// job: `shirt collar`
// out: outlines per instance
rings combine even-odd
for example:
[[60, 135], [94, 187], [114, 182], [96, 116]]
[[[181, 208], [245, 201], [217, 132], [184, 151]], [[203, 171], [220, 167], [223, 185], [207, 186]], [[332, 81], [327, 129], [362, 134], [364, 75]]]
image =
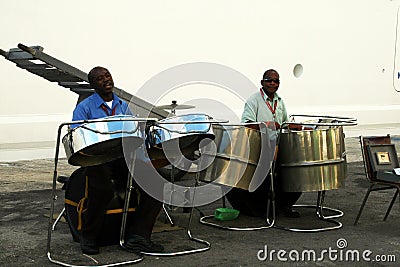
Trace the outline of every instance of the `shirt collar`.
[[[105, 104], [105, 102], [97, 92], [95, 92], [93, 98], [93, 99], [95, 103], [96, 107], [100, 107], [101, 105]], [[120, 103], [120, 99], [114, 92], [113, 94], [113, 103], [112, 105], [113, 107], [119, 103]]]
[[[275, 91], [272, 101], [276, 101], [274, 100], [280, 101], [281, 99], [281, 98]], [[263, 91], [264, 95], [264, 101], [270, 101], [266, 93]], [[263, 88], [260, 89], [263, 90]]]

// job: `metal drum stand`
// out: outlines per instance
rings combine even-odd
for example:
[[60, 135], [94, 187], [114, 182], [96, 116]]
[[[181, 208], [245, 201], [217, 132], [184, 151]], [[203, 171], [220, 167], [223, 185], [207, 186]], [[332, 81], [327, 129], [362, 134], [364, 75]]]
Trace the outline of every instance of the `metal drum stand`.
[[[272, 214], [271, 218], [267, 216], [266, 220], [267, 226], [242, 228], [225, 226], [207, 221], [214, 215], [204, 216], [199, 220], [203, 224], [223, 229], [230, 230], [246, 231], [268, 229], [272, 227], [295, 232], [317, 232], [331, 230], [341, 228], [343, 224], [333, 219], [343, 216], [343, 212], [339, 210], [326, 207], [323, 206], [326, 190], [335, 189], [340, 187], [346, 174], [346, 165], [344, 145], [344, 136], [342, 130], [342, 126], [352, 126], [357, 124], [357, 119], [342, 117], [299, 115], [293, 115], [291, 116], [311, 117], [319, 121], [302, 123], [288, 122], [283, 124], [279, 131], [275, 152], [270, 174], [271, 183], [270, 196], [267, 200], [267, 214]], [[276, 171], [281, 173], [282, 177], [286, 179], [284, 183], [288, 185], [285, 191], [291, 192], [301, 192], [318, 191], [318, 196], [316, 205], [295, 205], [295, 207], [314, 208], [318, 219], [334, 224], [334, 226], [309, 229], [293, 228], [276, 225], [274, 181], [272, 174], [275, 175]], [[308, 149], [307, 144], [301, 142], [305, 140], [313, 140], [303, 135], [316, 133], [316, 139], [323, 140], [321, 136], [326, 139], [321, 145], [326, 147], [326, 141], [338, 141], [338, 147], [334, 147], [327, 152], [328, 158], [314, 160], [313, 156], [322, 154], [321, 153], [311, 154], [312, 161], [308, 162], [308, 158], [303, 159], [302, 156], [294, 155], [294, 160], [289, 156], [293, 156], [299, 148]], [[330, 174], [331, 169], [339, 172], [341, 177], [329, 177], [331, 178], [314, 176], [313, 168], [320, 169], [322, 166], [324, 174]], [[294, 124], [304, 127], [309, 126], [312, 130], [302, 130], [292, 131], [287, 128]], [[289, 148], [288, 158], [283, 157], [279, 152], [285, 146]], [[290, 139], [292, 134], [297, 135], [301, 135], [300, 141], [294, 142]], [[298, 167], [307, 169], [303, 174], [302, 179], [298, 179], [299, 171]], [[322, 213], [329, 210], [334, 215], [326, 216]], [[315, 128], [326, 128], [322, 130], [315, 130]], [[299, 144], [295, 147], [289, 147], [294, 144]], [[287, 168], [282, 173], [282, 167]], [[272, 213], [269, 212], [272, 207]], [[305, 186], [302, 182], [306, 182]]]
[[[265, 202], [267, 209], [267, 214], [273, 214], [272, 217], [266, 216], [265, 220], [265, 225], [253, 227], [232, 227], [209, 221], [215, 216], [213, 215], [201, 216], [200, 223], [210, 226], [222, 229], [236, 231], [251, 231], [268, 229], [274, 227], [275, 217], [275, 203], [273, 179], [271, 174], [274, 173], [275, 164], [274, 159], [277, 149], [276, 143], [270, 141], [268, 132], [262, 123], [249, 123], [251, 124], [221, 125], [215, 125], [214, 128], [217, 151], [215, 155], [208, 151], [203, 151], [204, 156], [215, 156], [212, 163], [202, 174], [201, 180], [209, 182], [248, 190], [253, 187], [252, 182], [255, 176], [259, 178], [260, 172], [264, 180], [265, 174], [269, 172], [266, 179], [270, 179], [270, 193]], [[225, 196], [221, 197], [225, 208]], [[262, 153], [268, 151], [270, 153]], [[265, 163], [261, 165], [259, 162]]]
[[[168, 142], [179, 142], [179, 144], [184, 144], [184, 151], [187, 152], [192, 149], [189, 145], [191, 140], [197, 140], [195, 142], [199, 142], [197, 138], [213, 137], [211, 129], [210, 131], [212, 119], [203, 114], [189, 114], [169, 118], [156, 122], [149, 132], [153, 139], [153, 144], [163, 145]], [[211, 248], [211, 244], [207, 241], [194, 237], [191, 232], [191, 226], [193, 215], [193, 209], [191, 209], [186, 230], [187, 236], [191, 242], [193, 241], [206, 246], [204, 248], [192, 249], [174, 252], [166, 252], [158, 253], [142, 252], [143, 255], [154, 256], [160, 257], [161, 256], [178, 256], [192, 254], [206, 251]], [[171, 205], [170, 204], [167, 208], [164, 202], [163, 209], [171, 225], [175, 225], [168, 211]], [[174, 182], [173, 171], [174, 166], [171, 171], [172, 173], [172, 182]], [[170, 196], [170, 200], [172, 203], [173, 189]], [[192, 202], [194, 199], [196, 194], [193, 194]], [[152, 156], [151, 150], [149, 153], [150, 157]], [[168, 158], [168, 154], [162, 157]], [[197, 182], [195, 182], [195, 186], [197, 186]], [[187, 130], [182, 130], [184, 128]]]
[[[271, 219], [268, 215], [265, 219], [266, 225], [262, 226], [254, 227], [236, 227], [226, 226], [216, 223], [208, 221], [208, 220], [213, 218], [214, 216], [215, 215], [210, 215], [202, 216], [200, 219], [200, 223], [221, 229], [235, 231], [249, 231], [262, 230], [269, 229], [273, 227], [274, 227], [275, 219], [275, 201], [274, 197], [272, 197], [267, 199], [267, 213], [265, 214], [270, 214], [270, 209], [272, 209], [272, 217]], [[271, 186], [270, 191], [272, 196], [274, 195], [273, 182], [272, 175], [268, 175], [269, 178], [270, 176], [271, 182]]]
[[[278, 137], [279, 149], [280, 153], [277, 159], [279, 167], [278, 173], [284, 181], [282, 183], [283, 191], [290, 192], [318, 192], [317, 202], [316, 205], [294, 205], [294, 207], [305, 208], [315, 208], [317, 219], [333, 224], [333, 226], [314, 228], [309, 229], [301, 228], [284, 227], [276, 224], [273, 226], [279, 229], [296, 232], [318, 232], [338, 229], [342, 227], [342, 223], [333, 219], [344, 216], [343, 211], [323, 206], [326, 190], [337, 189], [341, 187], [347, 174], [346, 157], [346, 153], [344, 145], [344, 137], [342, 126], [352, 126], [357, 124], [357, 120], [352, 118], [342, 117], [299, 115], [292, 115], [291, 117], [297, 116], [317, 118], [318, 121], [301, 123], [291, 122], [285, 123], [281, 129]], [[291, 125], [301, 126], [303, 130], [298, 130], [290, 131]], [[329, 216], [324, 216], [323, 211], [329, 211], [334, 214]]]
[[[59, 158], [59, 149], [61, 141], [61, 134], [63, 126], [68, 126], [74, 124], [82, 124], [100, 122], [118, 122], [133, 121], [135, 122], [140, 121], [153, 120], [155, 119], [127, 118], [117, 118], [111, 118], [100, 120], [86, 120], [63, 123], [59, 125], [58, 130], [54, 163], [53, 181], [52, 188], [52, 192], [50, 212], [48, 229], [47, 248], [47, 256], [50, 262], [60, 265], [65, 266], [88, 266], [86, 265], [76, 265], [64, 262], [60, 260], [55, 259], [52, 255], [52, 251], [51, 244], [52, 233], [55, 229], [56, 225], [60, 219], [65, 210], [65, 207], [54, 223], [53, 221], [55, 200], [57, 200], [56, 190], [57, 174], [58, 176], [57, 170]], [[130, 193], [132, 189], [132, 177], [133, 176], [129, 175], [128, 180], [128, 186], [126, 190], [129, 195], [129, 197], [125, 197], [125, 202], [123, 212], [123, 219], [121, 225], [121, 236], [125, 231], [125, 227], [127, 214], [128, 210], [129, 202]], [[101, 265], [96, 264], [92, 266], [119, 266], [138, 263], [144, 259], [143, 255], [138, 255], [134, 254], [138, 257], [136, 259], [124, 261]], [[105, 132], [101, 132], [101, 134], [120, 134], [136, 132], [137, 128], [131, 132], [119, 131]], [[66, 152], [67, 155], [71, 160], [72, 156], [69, 152], [73, 151], [72, 146], [68, 147], [72, 150]], [[98, 131], [94, 129], [89, 129], [85, 127], [86, 131], [95, 133]]]

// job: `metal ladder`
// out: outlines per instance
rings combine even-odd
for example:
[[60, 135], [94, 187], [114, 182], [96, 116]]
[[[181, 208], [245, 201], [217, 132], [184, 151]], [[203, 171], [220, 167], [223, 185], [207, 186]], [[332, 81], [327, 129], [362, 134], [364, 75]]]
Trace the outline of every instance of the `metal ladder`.
[[[12, 48], [7, 52], [1, 49], [0, 50], [0, 54], [6, 59], [16, 64], [16, 66], [51, 82], [57, 82], [59, 86], [70, 89], [73, 92], [79, 94], [78, 103], [90, 95], [95, 91], [90, 86], [88, 82], [88, 78], [86, 73], [62, 61], [43, 52], [43, 47], [39, 46], [27, 46], [22, 44], [18, 44], [18, 48]], [[167, 111], [160, 109], [154, 109], [154, 105], [127, 92], [119, 88], [115, 87], [114, 92], [117, 96], [124, 100], [128, 103], [133, 104], [132, 110], [135, 110], [139, 114], [148, 114], [152, 117], [160, 119], [167, 117], [169, 113]]]

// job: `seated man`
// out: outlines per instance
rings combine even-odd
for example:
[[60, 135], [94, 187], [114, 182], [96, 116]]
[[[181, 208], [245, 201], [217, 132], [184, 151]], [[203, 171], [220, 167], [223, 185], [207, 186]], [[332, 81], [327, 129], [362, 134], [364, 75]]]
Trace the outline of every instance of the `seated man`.
[[[279, 75], [277, 71], [270, 69], [265, 72], [261, 81], [262, 87], [259, 92], [254, 93], [246, 102], [242, 117], [242, 123], [257, 122], [264, 122], [270, 130], [271, 138], [276, 138], [281, 125], [289, 120], [284, 102], [276, 93], [280, 84]], [[233, 207], [242, 213], [247, 215], [259, 217], [266, 216], [267, 208], [267, 198], [270, 188], [270, 178], [266, 175], [266, 179], [253, 193], [239, 188], [234, 188], [227, 193], [227, 198]], [[283, 192], [280, 190], [279, 181], [275, 181], [275, 202], [277, 213], [289, 217], [298, 217], [301, 215], [291, 208], [301, 195], [301, 192]], [[299, 125], [294, 125], [290, 128], [297, 129]]]
[[[124, 158], [115, 161], [93, 166], [86, 167], [86, 174], [88, 178], [88, 197], [86, 209], [82, 216], [81, 249], [84, 254], [99, 254], [99, 248], [96, 240], [100, 233], [104, 217], [106, 206], [110, 201], [114, 195], [111, 178], [117, 178], [126, 179], [128, 174], [128, 170]], [[77, 105], [73, 113], [73, 121], [97, 119], [115, 115], [133, 115], [127, 103], [119, 98], [113, 93], [114, 83], [111, 75], [109, 71], [102, 67], [95, 67], [89, 72], [88, 77], [91, 87], [95, 89], [95, 93], [82, 101]], [[155, 199], [139, 188], [140, 196], [138, 207], [134, 215], [132, 222], [128, 221], [125, 238], [125, 247], [134, 252], [163, 252], [164, 246], [151, 242], [151, 234], [156, 220], [162, 207], [162, 203]]]

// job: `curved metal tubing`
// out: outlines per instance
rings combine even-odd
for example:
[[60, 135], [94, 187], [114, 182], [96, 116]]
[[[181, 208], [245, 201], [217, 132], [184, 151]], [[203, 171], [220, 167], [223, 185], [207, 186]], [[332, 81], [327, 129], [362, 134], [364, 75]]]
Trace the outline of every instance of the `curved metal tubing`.
[[[317, 217], [323, 220], [328, 219], [338, 218], [343, 217], [344, 213], [343, 211], [334, 208], [326, 207], [317, 207], [316, 205], [306, 204], [298, 204], [300, 205], [295, 205], [292, 207], [309, 208], [315, 208], [316, 210]], [[323, 210], [332, 212], [337, 213], [332, 215], [328, 216], [325, 216], [321, 213], [323, 213]]]
[[[179, 256], [197, 253], [206, 251], [210, 249], [211, 248], [211, 244], [207, 241], [197, 238], [193, 237], [191, 233], [191, 224], [193, 216], [193, 212], [194, 208], [192, 208], [190, 213], [189, 216], [188, 224], [186, 233], [189, 239], [189, 240], [202, 244], [203, 244], [207, 247], [202, 248], [183, 251], [175, 252], [154, 253], [142, 252], [143, 255], [154, 256]], [[199, 172], [197, 172], [195, 182], [195, 186], [196, 188], [199, 184]], [[192, 203], [194, 203], [195, 195], [195, 189], [193, 195], [192, 199]]]
[[[53, 258], [51, 252], [51, 243], [52, 233], [55, 229], [56, 223], [53, 223], [54, 207], [54, 203], [57, 199], [56, 192], [57, 170], [59, 158], [59, 149], [61, 141], [61, 136], [62, 128], [69, 125], [73, 124], [90, 122], [97, 121], [102, 121], [100, 120], [83, 120], [81, 121], [67, 122], [59, 125], [58, 130], [56, 144], [56, 148], [54, 162], [54, 169], [53, 176], [52, 191], [50, 213], [48, 226], [47, 249], [47, 257], [50, 262], [63, 266], [74, 267], [89, 266], [87, 265], [73, 265]], [[138, 255], [139, 258], [132, 260], [101, 265], [96, 264], [91, 266], [99, 266], [104, 267], [119, 266], [138, 263], [142, 261], [145, 258], [141, 255]], [[128, 120], [139, 121], [147, 121], [145, 120], [153, 121], [154, 119], [132, 118]], [[114, 119], [117, 120], [122, 120], [120, 119]]]
[[94, 264], [96, 265], [72, 265], [61, 261], [55, 260], [51, 258], [50, 252], [47, 252], [47, 255], [50, 262], [63, 266], [72, 267], [82, 267], [91, 266], [106, 267], [117, 266], [130, 265], [135, 264], [140, 262], [145, 258], [142, 256], [140, 256], [140, 258], [133, 260], [115, 263], [108, 264], [102, 265]]
[[214, 215], [208, 215], [200, 218], [200, 223], [210, 226], [222, 229], [236, 231], [251, 231], [260, 230], [269, 229], [273, 227], [273, 222], [269, 222], [269, 218], [266, 219], [267, 223], [267, 225], [266, 226], [254, 227], [234, 227], [224, 226], [216, 223], [208, 222], [206, 220], [214, 217]]
[[[336, 209], [325, 207], [323, 207], [323, 204], [325, 195], [325, 191], [319, 191], [318, 193], [317, 204], [315, 205], [294, 205], [294, 207], [316, 208], [316, 212], [317, 218], [325, 222], [331, 223], [335, 225], [335, 226], [316, 228], [309, 229], [299, 228], [295, 228], [285, 227], [277, 225], [274, 225], [275, 228], [294, 232], [319, 232], [333, 230], [338, 229], [342, 227], [342, 223], [332, 219], [335, 218], [342, 217], [344, 213], [341, 211]], [[336, 212], [336, 214], [329, 216], [324, 216], [323, 214], [323, 210], [328, 210], [334, 212]]]
[[[200, 218], [200, 223], [210, 226], [226, 230], [239, 231], [249, 231], [262, 230], [269, 229], [273, 227], [275, 223], [275, 200], [272, 196], [272, 200], [268, 199], [267, 202], [267, 214], [271, 214], [268, 212], [270, 211], [270, 207], [272, 207], [272, 219], [270, 219], [267, 215], [266, 220], [266, 226], [252, 227], [234, 227], [224, 226], [220, 224], [209, 222], [205, 220], [215, 217], [213, 216], [215, 215], [210, 215], [204, 216]], [[274, 196], [274, 186], [272, 176], [271, 174], [267, 176], [269, 176], [271, 180], [271, 187], [270, 189], [271, 195]], [[274, 163], [272, 163], [271, 169], [271, 173], [273, 173], [274, 169]]]
[[[298, 207], [308, 207], [316, 208], [316, 214], [319, 219], [334, 224], [336, 226], [312, 229], [302, 229], [282, 227], [275, 224], [275, 202], [273, 198], [272, 202], [273, 214], [271, 223], [267, 217], [267, 226], [257, 227], [251, 227], [243, 228], [223, 226], [219, 224], [208, 222], [205, 220], [212, 218], [214, 215], [204, 216], [200, 218], [200, 223], [207, 225], [227, 230], [247, 231], [267, 229], [273, 227], [280, 229], [296, 232], [317, 232], [337, 229], [342, 227], [341, 223], [332, 219], [343, 216], [343, 212], [339, 210], [323, 207], [323, 203], [325, 194], [325, 190], [321, 191], [318, 191], [317, 205], [294, 205]], [[305, 123], [287, 122], [283, 123], [277, 140], [274, 161], [272, 162], [271, 173], [274, 173], [275, 169], [277, 152], [282, 133], [282, 129], [292, 124], [307, 126], [323, 126], [336, 127], [357, 125], [357, 120], [353, 118], [343, 117], [324, 116], [304, 115], [290, 115], [293, 116], [297, 116], [318, 118], [326, 120], [331, 120], [331, 122], [321, 122]], [[345, 153], [341, 153], [339, 159], [335, 159], [328, 161], [306, 164], [307, 165], [322, 165], [328, 163], [345, 163], [345, 160], [340, 158], [345, 156]], [[338, 213], [330, 216], [323, 216], [323, 210], [328, 210]], [[273, 187], [273, 180], [271, 176], [271, 193], [274, 194]], [[267, 214], [269, 214], [269, 199], [268, 204]]]
[[[275, 208], [274, 187], [274, 183], [273, 178], [271, 174], [275, 172], [275, 160], [270, 161], [270, 172], [268, 176], [270, 180], [270, 191], [272, 196], [272, 199], [267, 198], [267, 214], [270, 214], [270, 208], [272, 208], [272, 216], [271, 220], [267, 215], [266, 218], [266, 225], [257, 227], [234, 227], [224, 226], [220, 224], [209, 222], [207, 220], [214, 217], [213, 215], [204, 216], [200, 218], [200, 223], [210, 226], [226, 230], [239, 231], [251, 231], [269, 229], [273, 227], [275, 223]], [[278, 142], [276, 142], [274, 152], [273, 159], [275, 159], [277, 154], [278, 149]], [[223, 182], [228, 185], [238, 187], [234, 184]], [[241, 188], [247, 190], [249, 185], [247, 185]], [[234, 124], [226, 126], [232, 126], [236, 127], [239, 125]], [[247, 131], [253, 132], [253, 129], [247, 129]], [[251, 142], [254, 143], [254, 137]], [[258, 146], [260, 142], [256, 142]], [[231, 156], [228, 158], [232, 158]], [[279, 135], [278, 138], [279, 141]]]
[[292, 118], [296, 117], [300, 117], [319, 118], [317, 119], [332, 121], [330, 122], [302, 122], [298, 123], [292, 122], [285, 122], [284, 124], [288, 125], [289, 124], [295, 124], [307, 126], [354, 126], [358, 124], [357, 119], [355, 118], [338, 116], [334, 116], [316, 115], [305, 115], [293, 114], [289, 116]]
[[197, 238], [193, 237], [190, 230], [188, 228], [187, 232], [188, 238], [193, 241], [206, 245], [206, 247], [197, 249], [188, 250], [184, 251], [172, 252], [156, 253], [142, 252], [143, 255], [151, 256], [164, 257], [180, 256], [185, 255], [197, 253], [202, 252], [204, 252], [210, 249], [211, 248], [211, 244], [207, 241]]
[[65, 212], [65, 207], [64, 207], [54, 222], [52, 228], [53, 232], [55, 230], [56, 226], [63, 216]]

